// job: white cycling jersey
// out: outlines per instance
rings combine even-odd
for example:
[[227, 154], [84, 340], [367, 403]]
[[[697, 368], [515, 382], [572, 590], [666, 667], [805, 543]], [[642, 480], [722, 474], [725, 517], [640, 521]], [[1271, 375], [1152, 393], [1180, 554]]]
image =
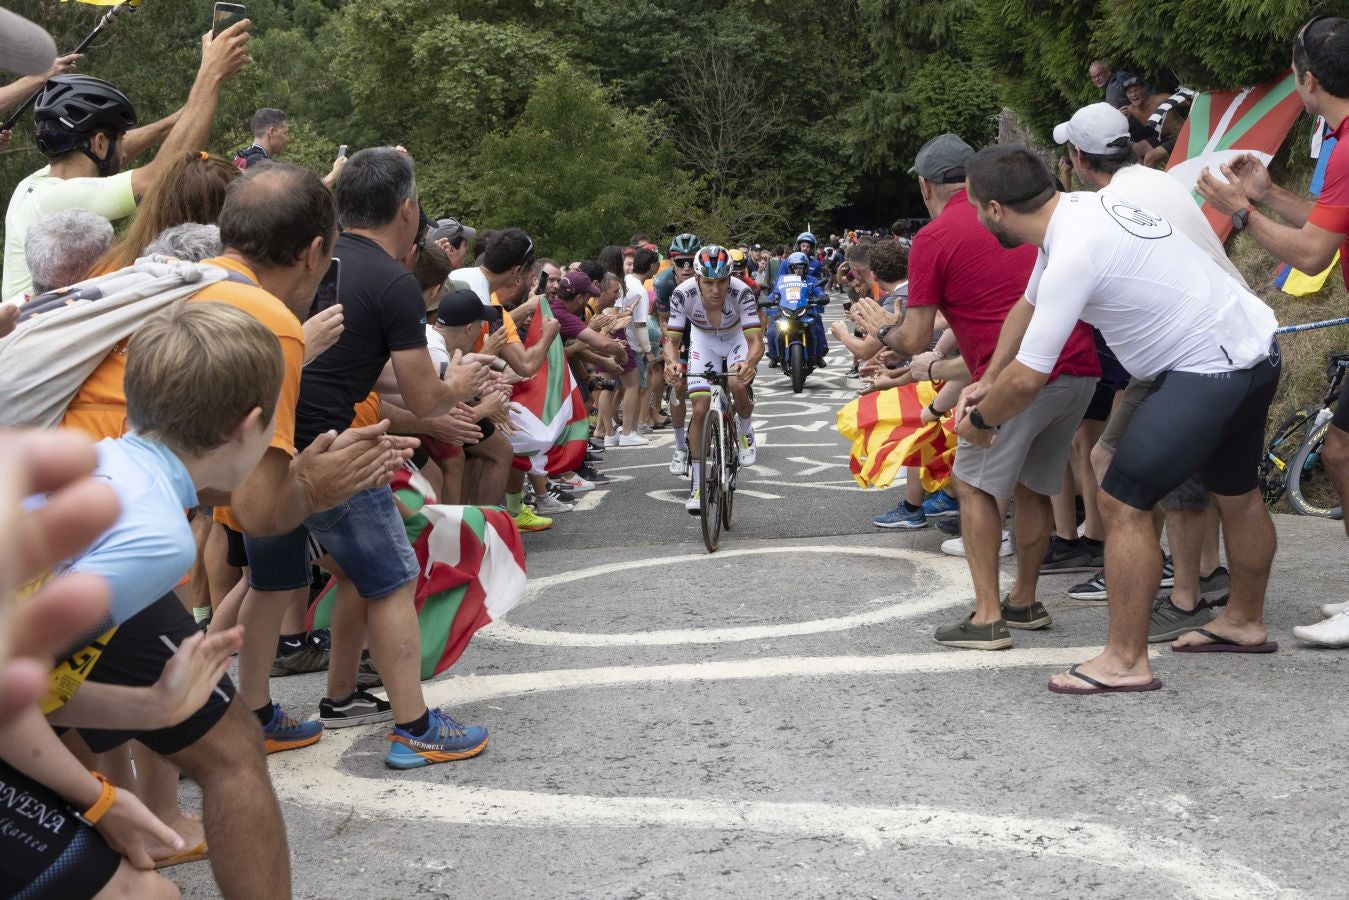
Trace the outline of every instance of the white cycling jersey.
[[1248, 368], [1267, 356], [1277, 323], [1270, 309], [1169, 222], [1107, 189], [1095, 193], [1083, 192], [1060, 195], [1025, 295], [1036, 308], [1016, 359], [1042, 374], [1051, 372], [1068, 337], [1079, 319], [1097, 327], [1124, 367], [1135, 377], [1152, 378], [1167, 370], [1211, 374]]
[[719, 323], [714, 327], [709, 318], [696, 278], [690, 278], [676, 287], [670, 299], [670, 312], [667, 329], [672, 332], [684, 331], [686, 325], [691, 325], [695, 334], [700, 331], [718, 334], [730, 334], [761, 327], [758, 311], [758, 303], [750, 289], [737, 279], [731, 279], [722, 305]]

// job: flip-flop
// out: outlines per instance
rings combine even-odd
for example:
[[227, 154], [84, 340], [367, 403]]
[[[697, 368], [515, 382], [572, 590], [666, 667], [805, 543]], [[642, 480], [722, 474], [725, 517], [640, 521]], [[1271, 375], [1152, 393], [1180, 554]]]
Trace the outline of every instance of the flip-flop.
[[189, 850], [155, 861], [154, 868], [160, 869], [172, 866], [204, 860], [209, 856], [207, 843], [204, 838], [199, 844]]
[[1132, 685], [1108, 685], [1078, 671], [1080, 664], [1070, 666], [1068, 673], [1074, 677], [1086, 683], [1090, 687], [1084, 688], [1063, 687], [1050, 682], [1048, 688], [1051, 692], [1072, 695], [1084, 695], [1110, 693], [1122, 693], [1145, 692], [1159, 690], [1162, 686], [1160, 679], [1154, 677], [1149, 683]]
[[1173, 652], [1184, 653], [1275, 653], [1278, 649], [1278, 642], [1269, 641], [1254, 645], [1244, 645], [1200, 627], [1194, 631], [1209, 639], [1213, 643], [1181, 646], [1172, 645]]

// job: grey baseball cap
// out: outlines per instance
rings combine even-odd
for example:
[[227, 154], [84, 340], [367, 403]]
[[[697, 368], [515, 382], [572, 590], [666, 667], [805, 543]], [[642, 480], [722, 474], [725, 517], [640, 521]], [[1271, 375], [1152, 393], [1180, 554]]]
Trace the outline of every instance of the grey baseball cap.
[[465, 225], [456, 218], [448, 217], [436, 221], [427, 237], [433, 242], [442, 238], [446, 238], [453, 244], [461, 237], [470, 242], [476, 237], [476, 229]]
[[916, 157], [914, 166], [908, 170], [909, 174], [915, 174], [930, 182], [941, 183], [957, 183], [965, 181], [965, 168], [974, 153], [973, 149], [957, 135], [950, 133], [945, 133], [930, 140], [921, 148]]
[[10, 11], [0, 8], [0, 69], [24, 75], [40, 75], [49, 70], [55, 62], [56, 47], [52, 38], [42, 27]]

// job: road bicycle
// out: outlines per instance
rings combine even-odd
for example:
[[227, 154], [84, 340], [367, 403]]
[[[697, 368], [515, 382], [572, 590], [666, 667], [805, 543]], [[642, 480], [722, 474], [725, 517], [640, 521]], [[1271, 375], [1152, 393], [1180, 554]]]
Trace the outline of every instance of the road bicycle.
[[727, 384], [730, 374], [714, 372], [710, 364], [703, 375], [710, 388], [710, 405], [703, 423], [701, 438], [700, 518], [704, 542], [709, 552], [717, 551], [722, 528], [731, 531], [734, 499], [739, 462], [740, 437], [732, 398]]
[[1332, 408], [1342, 393], [1344, 379], [1349, 372], [1349, 354], [1334, 354], [1329, 357], [1326, 375], [1326, 387], [1321, 403], [1301, 407], [1288, 416], [1275, 431], [1267, 447], [1259, 469], [1261, 488], [1265, 502], [1271, 505], [1286, 495], [1291, 507], [1299, 514], [1338, 519], [1342, 517], [1339, 495], [1322, 459], [1322, 447], [1334, 413]]

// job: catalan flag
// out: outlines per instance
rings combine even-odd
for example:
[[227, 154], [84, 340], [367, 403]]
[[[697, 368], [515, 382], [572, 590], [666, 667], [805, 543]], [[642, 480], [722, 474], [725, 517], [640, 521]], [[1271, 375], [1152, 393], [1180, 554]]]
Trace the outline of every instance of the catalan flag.
[[934, 399], [937, 387], [931, 383], [923, 382], [863, 395], [840, 410], [838, 417], [838, 431], [852, 442], [850, 468], [860, 487], [889, 487], [902, 467], [919, 467], [924, 488], [932, 492], [945, 485], [950, 477], [957, 441], [955, 434], [950, 430], [948, 418], [925, 424], [921, 421], [921, 410]]

